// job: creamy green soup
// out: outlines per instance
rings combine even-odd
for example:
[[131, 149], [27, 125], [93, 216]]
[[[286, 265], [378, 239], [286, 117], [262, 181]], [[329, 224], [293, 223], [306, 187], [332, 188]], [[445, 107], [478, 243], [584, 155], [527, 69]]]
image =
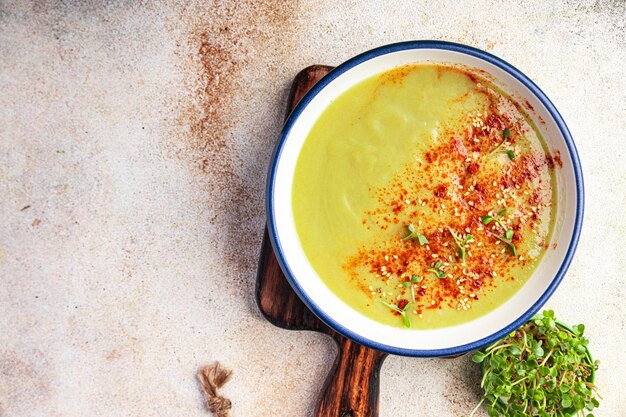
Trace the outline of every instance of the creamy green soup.
[[548, 246], [554, 223], [555, 195], [553, 161], [536, 126], [518, 103], [478, 75], [459, 68], [439, 65], [409, 65], [375, 76], [353, 87], [333, 101], [316, 122], [305, 142], [298, 159], [292, 193], [296, 229], [305, 253], [315, 270], [330, 289], [355, 310], [382, 323], [414, 329], [443, 327], [469, 321], [492, 310], [512, 296], [529, 278]]

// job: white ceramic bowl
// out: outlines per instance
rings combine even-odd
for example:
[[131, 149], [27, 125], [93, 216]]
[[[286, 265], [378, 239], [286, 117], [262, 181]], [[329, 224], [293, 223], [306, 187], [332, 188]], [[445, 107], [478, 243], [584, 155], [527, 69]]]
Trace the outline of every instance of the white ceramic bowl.
[[[564, 276], [577, 246], [583, 215], [583, 178], [576, 149], [567, 127], [554, 105], [532, 81], [518, 70], [495, 56], [468, 46], [438, 41], [413, 41], [384, 46], [364, 53], [340, 65], [320, 81], [300, 102], [286, 122], [273, 156], [269, 172], [267, 190], [267, 211], [270, 236], [276, 255], [288, 280], [303, 302], [323, 321], [338, 332], [360, 343], [388, 353], [413, 356], [445, 356], [458, 354], [479, 348], [500, 338], [522, 325], [539, 310], [555, 290]], [[402, 65], [418, 62], [446, 63], [477, 69], [522, 104], [535, 120], [544, 121], [538, 124], [553, 156], [558, 150], [562, 161], [562, 168], [556, 168], [558, 201], [557, 221], [551, 244], [556, 244], [555, 249], [549, 249], [539, 266], [527, 282], [513, 297], [491, 312], [472, 321], [458, 325], [430, 330], [401, 329], [379, 323], [357, 312], [338, 297], [327, 287], [311, 266], [301, 246], [295, 227], [291, 196], [295, 166], [302, 146], [316, 120], [332, 101], [352, 86], [374, 75]]]

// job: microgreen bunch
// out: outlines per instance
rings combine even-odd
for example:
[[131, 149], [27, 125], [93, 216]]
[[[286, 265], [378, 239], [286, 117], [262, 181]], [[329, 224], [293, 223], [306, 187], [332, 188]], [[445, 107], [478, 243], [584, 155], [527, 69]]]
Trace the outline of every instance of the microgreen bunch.
[[446, 278], [446, 276], [445, 272], [441, 269], [442, 263], [441, 261], [436, 262], [431, 268], [427, 269], [428, 272], [431, 272], [435, 274], [438, 278], [443, 279], [441, 278]]
[[593, 414], [584, 414], [599, 406], [595, 391], [595, 387], [591, 381], [593, 373], [598, 365], [598, 361], [592, 362], [587, 350], [588, 340], [583, 337], [584, 325], [573, 326], [571, 330], [557, 323], [553, 311], [545, 311], [508, 336], [484, 349], [474, 353], [472, 361], [483, 364], [483, 376], [481, 385], [484, 390], [484, 396], [480, 404], [485, 403], [489, 416], [521, 417], [526, 416], [553, 417], [582, 416], [593, 417]]
[[407, 303], [401, 310], [398, 306], [387, 303], [381, 299], [381, 303], [388, 308], [400, 314], [402, 318], [404, 326], [408, 328], [410, 328], [410, 321], [408, 316], [406, 312], [408, 310], [410, 303]]
[[497, 152], [500, 153], [506, 153], [510, 160], [512, 160], [515, 158], [515, 154], [513, 150], [500, 150], [500, 149], [506, 142], [510, 135], [510, 130], [509, 128], [505, 128], [502, 133], [503, 139], [491, 152], [492, 154]]
[[475, 238], [470, 234], [468, 234], [464, 237], [463, 238], [459, 236], [450, 228], [448, 228], [448, 229], [452, 236], [454, 240], [456, 245], [459, 249], [459, 254], [461, 258], [461, 261], [464, 262], [466, 258], [467, 253], [466, 248], [466, 244], [471, 240]]
[[494, 221], [504, 230], [504, 236], [495, 235], [498, 239], [508, 245], [514, 255], [518, 255], [515, 246], [512, 241], [514, 235], [514, 231], [506, 226], [502, 220], [507, 213], [509, 208], [505, 208], [496, 214], [496, 218], [490, 215], [486, 215], [481, 218], [481, 220], [484, 225], [488, 225]]
[[404, 238], [402, 239], [404, 240], [408, 240], [417, 239], [420, 245], [421, 246], [425, 244], [429, 243], [426, 237], [422, 234], [417, 233], [414, 228], [413, 224], [408, 224], [410, 225], [406, 226], [410, 234]]

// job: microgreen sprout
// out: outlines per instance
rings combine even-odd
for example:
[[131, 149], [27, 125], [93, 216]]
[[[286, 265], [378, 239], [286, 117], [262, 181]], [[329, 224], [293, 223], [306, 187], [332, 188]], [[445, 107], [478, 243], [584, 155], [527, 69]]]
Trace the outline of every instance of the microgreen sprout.
[[426, 237], [422, 234], [417, 233], [414, 228], [413, 224], [408, 224], [407, 228], [410, 233], [409, 235], [403, 238], [403, 240], [406, 240], [417, 239], [420, 245], [421, 246], [426, 244], [429, 243]]
[[404, 288], [409, 288], [411, 286], [411, 282], [409, 281], [404, 281], [403, 284]]
[[474, 238], [471, 234], [467, 234], [465, 237], [461, 237], [456, 234], [451, 228], [448, 228], [448, 229], [452, 236], [455, 242], [455, 243], [459, 249], [459, 254], [461, 258], [461, 261], [464, 262], [466, 258], [467, 253], [466, 248], [466, 244]]
[[583, 337], [584, 325], [574, 326], [570, 329], [556, 322], [553, 311], [545, 311], [502, 340], [474, 353], [472, 360], [483, 365], [483, 376], [481, 385], [484, 390], [484, 396], [479, 405], [484, 402], [489, 416], [503, 416], [507, 417], [526, 416], [552, 417], [577, 416], [593, 417], [589, 412], [599, 406], [595, 387], [592, 381], [594, 372], [598, 366], [598, 361], [593, 363], [587, 349], [588, 340]]
[[446, 275], [444, 271], [440, 269], [442, 265], [441, 261], [436, 262], [431, 268], [427, 269], [428, 272], [431, 272], [435, 274], [438, 278], [443, 279], [441, 278], [446, 278]]
[[495, 237], [506, 244], [510, 249], [513, 255], [517, 256], [517, 252], [515, 246], [512, 241], [514, 235], [514, 231], [508, 228], [506, 224], [503, 221], [503, 217], [507, 214], [509, 210], [508, 208], [504, 208], [497, 213], [495, 217], [488, 215], [482, 216], [481, 220], [484, 225], [489, 225], [490, 223], [495, 221], [504, 231], [504, 236], [495, 235]]
[[423, 279], [423, 278], [417, 275], [413, 275], [411, 278], [411, 282], [414, 283], [418, 283], [422, 281]]
[[513, 150], [503, 150], [505, 151], [501, 151], [501, 153], [506, 153], [510, 160], [513, 160], [515, 158], [515, 154]]
[[400, 314], [402, 318], [404, 326], [408, 328], [410, 328], [410, 321], [408, 316], [406, 312], [408, 310], [410, 303], [406, 303], [404, 307], [401, 310], [398, 306], [387, 303], [381, 299], [381, 303], [388, 308]]
[[515, 154], [513, 150], [500, 150], [500, 149], [507, 141], [510, 136], [510, 132], [511, 133], [509, 128], [505, 128], [502, 132], [503, 139], [502, 140], [491, 152], [491, 154], [498, 152], [499, 153], [506, 153], [510, 160], [512, 160], [515, 158]]

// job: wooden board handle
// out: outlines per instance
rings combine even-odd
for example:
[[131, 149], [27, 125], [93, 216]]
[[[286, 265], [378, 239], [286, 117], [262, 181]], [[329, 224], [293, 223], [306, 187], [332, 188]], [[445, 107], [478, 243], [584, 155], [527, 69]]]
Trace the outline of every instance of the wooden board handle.
[[339, 352], [322, 391], [314, 416], [319, 417], [378, 417], [379, 382], [379, 376], [381, 365], [387, 355], [383, 353], [361, 345], [348, 339], [335, 334], [334, 338], [338, 344]]

